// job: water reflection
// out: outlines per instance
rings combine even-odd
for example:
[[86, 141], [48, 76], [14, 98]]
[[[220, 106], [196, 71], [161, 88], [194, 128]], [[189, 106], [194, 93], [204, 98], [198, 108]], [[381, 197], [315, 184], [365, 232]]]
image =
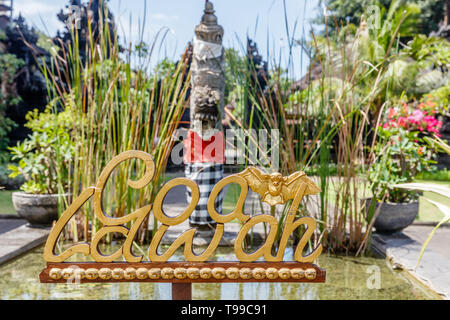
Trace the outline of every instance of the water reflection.
[[[327, 299], [431, 299], [436, 297], [423, 289], [399, 272], [393, 270], [384, 259], [339, 257], [322, 255], [319, 260], [319, 265], [327, 270], [327, 284], [258, 283], [193, 284], [193, 298], [204, 300], [216, 299], [231, 300], [304, 300]], [[6, 265], [0, 267], [0, 299], [5, 300], [12, 299], [35, 300], [87, 299], [108, 300], [171, 300], [171, 284], [165, 283], [125, 283], [103, 284], [39, 284], [38, 275], [45, 266], [43, 259], [43, 248], [39, 248], [25, 256]], [[366, 282], [371, 274], [367, 273], [368, 268], [375, 266], [380, 269], [380, 289], [369, 289]], [[232, 249], [220, 248], [215, 258], [220, 261], [228, 261], [233, 260], [234, 254]], [[292, 251], [286, 250], [286, 260], [292, 260]]]

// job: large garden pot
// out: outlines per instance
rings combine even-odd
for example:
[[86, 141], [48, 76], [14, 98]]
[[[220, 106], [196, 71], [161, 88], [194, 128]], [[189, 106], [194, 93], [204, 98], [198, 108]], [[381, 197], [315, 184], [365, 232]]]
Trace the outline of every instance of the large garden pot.
[[58, 201], [59, 195], [40, 195], [30, 194], [23, 192], [14, 192], [12, 195], [13, 204], [19, 216], [28, 221], [31, 226], [50, 226], [54, 221], [58, 219]]
[[[382, 233], [392, 233], [400, 231], [407, 227], [413, 223], [418, 214], [419, 207], [419, 203], [417, 200], [416, 202], [406, 203], [380, 203], [376, 204], [375, 213], [381, 204], [381, 208], [379, 214], [374, 222], [374, 226], [377, 232]], [[372, 200], [368, 199], [366, 202], [366, 211], [368, 211]]]

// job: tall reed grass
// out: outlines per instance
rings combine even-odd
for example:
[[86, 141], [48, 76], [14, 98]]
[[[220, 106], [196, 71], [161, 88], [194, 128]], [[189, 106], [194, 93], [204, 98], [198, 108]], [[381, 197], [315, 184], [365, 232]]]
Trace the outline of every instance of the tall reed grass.
[[[154, 47], [159, 37], [165, 36], [161, 30], [151, 46], [140, 45], [133, 48], [132, 43], [122, 54], [117, 33], [103, 18], [108, 16], [107, 8], [102, 6], [99, 10], [100, 17], [97, 31], [93, 29], [93, 25], [90, 20], [86, 30], [88, 35], [85, 47], [80, 47], [80, 30], [72, 29], [72, 42], [61, 45], [61, 50], [53, 56], [51, 63], [43, 66], [43, 72], [47, 80], [49, 94], [58, 98], [62, 109], [72, 111], [75, 119], [71, 136], [76, 150], [71, 169], [70, 196], [66, 199], [65, 206], [69, 203], [88, 187], [95, 185], [102, 169], [115, 156], [127, 150], [139, 150], [149, 153], [154, 157], [157, 171], [154, 180], [148, 187], [138, 190], [128, 188], [127, 179], [141, 177], [145, 169], [143, 164], [132, 161], [121, 165], [109, 180], [104, 193], [104, 209], [111, 217], [121, 217], [153, 201], [162, 180], [173, 143], [172, 135], [177, 128], [185, 108], [190, 76], [188, 65], [189, 54], [185, 52], [175, 69], [161, 74], [161, 70], [151, 70], [151, 61]], [[67, 234], [73, 241], [87, 240], [99, 229], [100, 225], [88, 203], [72, 222]], [[147, 232], [149, 221], [145, 221], [141, 227], [138, 237], [139, 242], [143, 243], [150, 236]], [[136, 68], [131, 67], [134, 54], [140, 58]], [[84, 60], [82, 53], [87, 53]]]
[[[385, 75], [389, 65], [395, 59], [400, 29], [408, 14], [395, 15], [396, 20], [391, 25], [392, 29], [377, 34], [370, 30], [364, 20], [356, 30], [347, 27], [337, 30], [332, 38], [326, 28], [320, 37], [311, 32], [311, 41], [306, 43], [295, 38], [295, 29], [299, 22], [290, 23], [285, 15], [288, 43], [289, 65], [282, 65], [279, 57], [269, 56], [265, 58], [270, 62], [271, 78], [265, 81], [271, 84], [266, 90], [250, 79], [257, 76], [257, 69], [249, 61], [248, 68], [250, 74], [243, 78], [238, 72], [234, 75], [243, 97], [240, 101], [250, 101], [248, 110], [249, 121], [235, 117], [235, 129], [244, 130], [249, 138], [245, 142], [247, 159], [252, 159], [254, 165], [265, 167], [269, 171], [278, 170], [286, 176], [298, 170], [314, 172], [314, 179], [322, 190], [320, 196], [305, 199], [302, 210], [297, 215], [313, 215], [319, 223], [314, 239], [315, 244], [321, 242], [330, 252], [360, 255], [367, 251], [374, 215], [373, 210], [366, 211], [361, 199], [369, 196], [366, 191], [371, 189], [365, 177], [372, 157], [372, 150], [378, 123], [378, 117], [385, 105], [385, 96], [390, 79]], [[272, 163], [266, 161], [267, 156], [250, 157], [255, 139], [251, 138], [253, 129], [279, 130], [280, 168], [274, 167]], [[308, 85], [303, 91], [296, 91], [293, 84], [297, 82], [293, 53], [298, 45], [308, 49], [302, 53], [311, 57], [310, 68], [304, 79]], [[278, 215], [281, 229], [287, 209], [270, 212]], [[231, 61], [231, 70], [239, 71], [239, 66]], [[259, 116], [263, 121], [255, 121]], [[277, 52], [275, 48], [267, 51]], [[289, 30], [289, 24], [295, 27]]]
[[[365, 175], [371, 158], [371, 147], [376, 136], [377, 115], [384, 106], [382, 94], [390, 81], [384, 78], [387, 67], [395, 55], [394, 50], [403, 18], [388, 35], [382, 56], [372, 60], [367, 54], [368, 36], [367, 27], [363, 22], [356, 33], [344, 29], [334, 33], [333, 39], [326, 29], [321, 37], [311, 34], [311, 41], [307, 44], [296, 39], [296, 31], [299, 21], [290, 24], [285, 14], [286, 33], [289, 44], [287, 66], [281, 63], [281, 57], [267, 56], [266, 60], [270, 62], [271, 77], [265, 81], [270, 84], [267, 89], [252, 81], [257, 75], [257, 67], [251, 63], [246, 63], [247, 72], [243, 73], [240, 59], [228, 59], [228, 70], [241, 104], [236, 110], [244, 110], [248, 101], [248, 117], [240, 113], [229, 113], [236, 130], [245, 130], [247, 137], [240, 142], [245, 146], [246, 165], [250, 164], [265, 167], [270, 171], [279, 171], [286, 176], [298, 170], [316, 173], [314, 179], [322, 190], [320, 195], [305, 200], [298, 216], [313, 215], [319, 223], [311, 247], [320, 242], [330, 251], [360, 254], [368, 248], [373, 212], [366, 212], [360, 201], [366, 189]], [[101, 24], [95, 34], [88, 23], [88, 40], [85, 48], [79, 48], [79, 34], [73, 29], [73, 42], [53, 57], [51, 65], [44, 66], [43, 71], [47, 79], [50, 95], [59, 98], [62, 108], [73, 110], [75, 120], [72, 137], [77, 150], [72, 165], [71, 197], [66, 200], [66, 205], [85, 188], [94, 185], [104, 165], [116, 155], [130, 149], [142, 150], [154, 155], [157, 170], [156, 179], [148, 188], [137, 191], [126, 189], [126, 179], [140, 175], [144, 169], [139, 163], [130, 162], [120, 167], [119, 172], [110, 179], [105, 192], [104, 207], [111, 216], [120, 217], [152, 201], [161, 183], [172, 145], [171, 137], [178, 125], [186, 104], [189, 81], [186, 52], [176, 68], [159, 77], [149, 68], [154, 46], [147, 52], [136, 52], [141, 60], [136, 71], [131, 66], [133, 51], [130, 44], [124, 57], [121, 53], [116, 32], [107, 24]], [[87, 205], [72, 223], [69, 234], [74, 241], [87, 240], [100, 226]], [[308, 49], [311, 66], [306, 76], [307, 88], [298, 92], [293, 85], [298, 80], [296, 67], [304, 62], [294, 63], [293, 53], [299, 45]], [[261, 149], [252, 133], [254, 129], [279, 130], [279, 141], [272, 141], [267, 150]], [[281, 229], [289, 204], [279, 212], [273, 209], [269, 213], [278, 216]], [[145, 242], [148, 221], [141, 228], [138, 241]], [[273, 164], [270, 154], [279, 150], [279, 158]], [[85, 60], [80, 54], [80, 50], [87, 52]], [[313, 74], [313, 70], [320, 70], [319, 74]], [[255, 150], [260, 153], [259, 157], [254, 155]], [[103, 10], [100, 15], [108, 16]], [[261, 202], [260, 209], [265, 210]]]

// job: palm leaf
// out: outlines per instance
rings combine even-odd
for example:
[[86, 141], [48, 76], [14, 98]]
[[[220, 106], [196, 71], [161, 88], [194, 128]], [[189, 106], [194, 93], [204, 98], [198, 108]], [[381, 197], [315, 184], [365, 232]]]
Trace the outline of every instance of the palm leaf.
[[446, 186], [438, 185], [434, 184], [418, 183], [408, 183], [406, 184], [400, 184], [392, 185], [393, 188], [397, 188], [404, 189], [420, 191], [426, 191], [436, 193], [450, 199], [450, 188]]
[[450, 155], [450, 146], [441, 139], [436, 137], [435, 139], [432, 139], [428, 137], [425, 137], [425, 140], [432, 146], [436, 146], [443, 150], [445, 152]]

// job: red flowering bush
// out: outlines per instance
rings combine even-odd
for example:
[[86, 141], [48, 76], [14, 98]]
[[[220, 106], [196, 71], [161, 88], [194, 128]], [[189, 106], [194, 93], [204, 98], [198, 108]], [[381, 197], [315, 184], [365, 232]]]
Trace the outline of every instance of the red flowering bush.
[[409, 131], [418, 131], [424, 134], [435, 135], [440, 137], [439, 132], [442, 127], [442, 121], [440, 121], [436, 118], [437, 110], [437, 105], [432, 101], [426, 101], [428, 102], [414, 103], [409, 105], [405, 103], [403, 103], [402, 107], [393, 108], [389, 108], [387, 114], [387, 120], [383, 125], [383, 129], [402, 128]]
[[375, 198], [379, 201], [383, 199], [387, 202], [396, 203], [405, 203], [416, 200], [418, 196], [417, 192], [405, 191], [407, 190], [391, 188], [395, 184], [412, 182], [416, 174], [423, 171], [430, 170], [435, 163], [433, 159], [434, 155], [433, 151], [429, 149], [423, 138], [427, 135], [434, 135], [439, 136], [439, 132], [442, 127], [442, 122], [436, 118], [437, 112], [436, 104], [431, 101], [423, 103], [408, 104], [404, 103], [401, 107], [389, 108], [386, 113], [384, 121], [378, 129], [377, 143], [374, 150], [375, 154], [375, 158], [369, 170], [368, 179], [372, 186], [372, 191]]

